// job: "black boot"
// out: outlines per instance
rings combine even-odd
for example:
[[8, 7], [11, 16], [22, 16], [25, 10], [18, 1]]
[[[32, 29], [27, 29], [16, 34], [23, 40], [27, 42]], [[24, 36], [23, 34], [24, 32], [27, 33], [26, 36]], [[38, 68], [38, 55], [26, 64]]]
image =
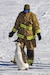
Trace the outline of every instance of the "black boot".
[[27, 54], [28, 60], [29, 65], [32, 65], [34, 60], [34, 50], [27, 50]]

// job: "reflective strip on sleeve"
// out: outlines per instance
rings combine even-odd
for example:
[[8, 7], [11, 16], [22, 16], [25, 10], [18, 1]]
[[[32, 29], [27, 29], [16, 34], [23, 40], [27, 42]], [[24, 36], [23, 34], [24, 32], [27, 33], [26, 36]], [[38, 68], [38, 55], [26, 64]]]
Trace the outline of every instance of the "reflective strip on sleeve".
[[24, 24], [20, 24], [20, 27], [28, 30], [32, 30], [32, 26], [27, 26]]
[[16, 32], [16, 28], [13, 28], [12, 31], [15, 32]]
[[37, 31], [36, 29], [36, 33], [40, 33], [41, 31], [39, 28]]
[[18, 34], [16, 35], [20, 38], [24, 39], [24, 35], [16, 33]]

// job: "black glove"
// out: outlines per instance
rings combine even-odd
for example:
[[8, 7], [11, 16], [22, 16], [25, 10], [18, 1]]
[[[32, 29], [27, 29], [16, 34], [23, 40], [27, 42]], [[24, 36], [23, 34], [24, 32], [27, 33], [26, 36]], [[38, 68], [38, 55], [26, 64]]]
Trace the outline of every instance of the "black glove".
[[41, 34], [39, 33], [37, 33], [38, 37], [38, 40], [41, 40]]
[[12, 37], [15, 32], [14, 33], [13, 31], [9, 33], [9, 37]]

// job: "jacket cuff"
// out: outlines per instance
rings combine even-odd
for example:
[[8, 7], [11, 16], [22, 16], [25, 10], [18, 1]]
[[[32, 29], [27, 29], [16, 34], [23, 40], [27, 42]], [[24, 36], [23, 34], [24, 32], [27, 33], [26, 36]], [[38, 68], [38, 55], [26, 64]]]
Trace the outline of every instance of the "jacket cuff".
[[42, 30], [38, 29], [36, 30], [36, 34], [41, 33], [41, 31]]
[[15, 32], [17, 31], [16, 28], [13, 28], [12, 31]]

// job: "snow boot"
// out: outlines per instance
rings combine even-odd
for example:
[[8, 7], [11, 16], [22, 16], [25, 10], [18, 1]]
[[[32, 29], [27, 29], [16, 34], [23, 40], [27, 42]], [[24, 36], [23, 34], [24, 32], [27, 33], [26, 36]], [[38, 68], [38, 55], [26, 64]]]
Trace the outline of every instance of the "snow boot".
[[34, 50], [27, 50], [27, 51], [28, 63], [30, 65], [32, 65], [34, 60]]

